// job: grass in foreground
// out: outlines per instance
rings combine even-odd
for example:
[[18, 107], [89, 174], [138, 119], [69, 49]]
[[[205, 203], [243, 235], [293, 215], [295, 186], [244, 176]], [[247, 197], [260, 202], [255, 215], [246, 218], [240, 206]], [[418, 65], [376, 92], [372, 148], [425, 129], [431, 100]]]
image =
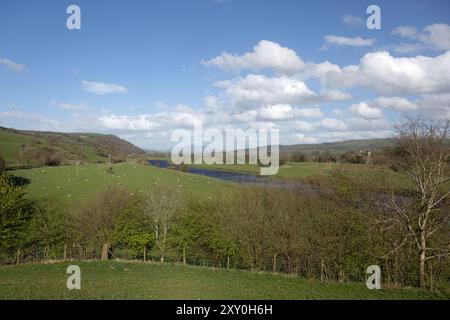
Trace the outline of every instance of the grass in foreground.
[[[33, 264], [17, 266], [0, 266], [0, 299], [204, 299], [286, 299], [290, 300], [303, 299], [450, 299], [448, 295], [412, 289], [403, 289], [369, 290], [362, 284], [322, 283], [280, 275], [232, 270], [164, 264], [165, 265], [126, 262], [75, 261], [62, 263], [42, 264]], [[75, 264], [81, 267], [81, 290], [67, 290], [66, 285], [66, 267]]]
[[[76, 165], [70, 166], [50, 167], [19, 170], [13, 172], [15, 175], [26, 178], [31, 179], [31, 184], [26, 187], [27, 196], [34, 199], [45, 198], [53, 198], [65, 201], [71, 203], [83, 202], [97, 192], [103, 189], [109, 185], [116, 185], [126, 187], [133, 193], [145, 192], [153, 184], [165, 183], [178, 190], [196, 194], [206, 198], [221, 190], [227, 190], [227, 188], [232, 188], [234, 184], [207, 177], [195, 175], [173, 170], [170, 170], [130, 163], [115, 164], [117, 165], [99, 164], [87, 164], [79, 166], [79, 173], [77, 177]], [[106, 172], [111, 165], [114, 170], [110, 173]]]

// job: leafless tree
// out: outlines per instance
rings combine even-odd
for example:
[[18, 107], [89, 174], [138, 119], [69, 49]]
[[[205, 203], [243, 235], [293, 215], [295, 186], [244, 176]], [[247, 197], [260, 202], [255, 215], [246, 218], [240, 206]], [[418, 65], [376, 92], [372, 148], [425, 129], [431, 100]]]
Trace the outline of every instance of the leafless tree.
[[155, 233], [155, 243], [161, 253], [160, 261], [164, 262], [165, 253], [167, 244], [167, 238], [174, 216], [181, 210], [183, 201], [183, 196], [178, 187], [171, 188], [163, 184], [157, 183], [148, 194], [143, 204], [144, 209], [144, 213], [152, 219]]
[[402, 231], [402, 237], [387, 256], [393, 253], [412, 241], [418, 252], [419, 276], [419, 284], [420, 288], [425, 288], [425, 273], [427, 261], [439, 257], [450, 256], [450, 245], [448, 231], [450, 214], [447, 201], [450, 195], [449, 187], [450, 179], [450, 120], [442, 121], [429, 120], [417, 117], [407, 116], [396, 128], [397, 133], [396, 144], [398, 153], [394, 161], [395, 166], [407, 174], [414, 186], [414, 191], [412, 197], [392, 196], [388, 202], [387, 218], [383, 221], [391, 226], [398, 225]]

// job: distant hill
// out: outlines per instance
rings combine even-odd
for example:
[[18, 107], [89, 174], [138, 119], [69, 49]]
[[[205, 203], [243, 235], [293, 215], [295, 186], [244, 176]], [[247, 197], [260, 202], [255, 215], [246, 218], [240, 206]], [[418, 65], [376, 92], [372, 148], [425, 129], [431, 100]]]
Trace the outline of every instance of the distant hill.
[[125, 158], [146, 155], [143, 150], [124, 140], [114, 135], [108, 135], [89, 133], [63, 133], [20, 130], [0, 127], [0, 156], [2, 156], [10, 167], [26, 165], [53, 165], [71, 163], [75, 161], [94, 162], [107, 162], [110, 155], [111, 161], [115, 162], [125, 160]]
[[352, 140], [329, 143], [315, 144], [280, 145], [280, 154], [291, 154], [297, 152], [301, 152], [305, 154], [310, 154], [316, 152], [322, 152], [329, 151], [333, 153], [341, 154], [350, 151], [368, 151], [369, 149], [373, 151], [379, 149], [385, 148], [393, 145], [393, 139], [386, 138], [388, 139], [372, 139]]

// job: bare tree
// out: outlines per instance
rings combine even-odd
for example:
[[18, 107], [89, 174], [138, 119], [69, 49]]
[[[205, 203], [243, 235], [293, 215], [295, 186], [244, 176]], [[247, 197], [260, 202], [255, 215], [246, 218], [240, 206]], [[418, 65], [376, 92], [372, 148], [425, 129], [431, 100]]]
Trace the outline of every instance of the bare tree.
[[425, 273], [427, 261], [439, 257], [450, 256], [450, 248], [448, 232], [449, 211], [446, 202], [450, 194], [449, 188], [450, 174], [449, 166], [450, 156], [450, 120], [440, 121], [426, 120], [421, 118], [408, 116], [396, 129], [398, 135], [396, 141], [398, 153], [394, 161], [396, 167], [407, 174], [414, 186], [414, 192], [412, 197], [406, 197], [392, 196], [388, 204], [388, 217], [384, 221], [392, 226], [396, 224], [402, 231], [402, 238], [397, 244], [387, 255], [390, 255], [408, 243], [413, 242], [413, 246], [417, 248], [419, 269], [419, 284], [420, 288], [425, 288]]
[[162, 184], [157, 184], [152, 189], [147, 196], [143, 204], [144, 209], [144, 213], [152, 219], [155, 233], [155, 242], [160, 252], [160, 261], [164, 263], [164, 260], [167, 242], [167, 238], [174, 216], [181, 210], [183, 201], [181, 190], [173, 190], [175, 189]]

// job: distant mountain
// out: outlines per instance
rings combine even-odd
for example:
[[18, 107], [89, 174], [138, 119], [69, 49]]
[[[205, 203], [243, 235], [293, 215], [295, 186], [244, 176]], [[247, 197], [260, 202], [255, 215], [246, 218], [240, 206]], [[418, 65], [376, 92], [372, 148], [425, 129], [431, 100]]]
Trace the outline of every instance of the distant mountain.
[[145, 155], [145, 151], [124, 140], [114, 135], [107, 135], [91, 133], [63, 133], [21, 130], [0, 127], [0, 154], [6, 161], [8, 166], [35, 165], [53, 165], [71, 163], [75, 161], [94, 162], [106, 162], [110, 159], [114, 162], [123, 160], [128, 157], [132, 157]]
[[392, 146], [394, 142], [393, 139], [388, 138], [384, 139], [370, 139], [352, 140], [329, 143], [315, 144], [280, 145], [280, 154], [291, 154], [297, 152], [301, 152], [306, 154], [310, 154], [314, 152], [322, 152], [329, 151], [333, 153], [341, 154], [350, 151], [364, 151], [381, 149], [387, 147]]

